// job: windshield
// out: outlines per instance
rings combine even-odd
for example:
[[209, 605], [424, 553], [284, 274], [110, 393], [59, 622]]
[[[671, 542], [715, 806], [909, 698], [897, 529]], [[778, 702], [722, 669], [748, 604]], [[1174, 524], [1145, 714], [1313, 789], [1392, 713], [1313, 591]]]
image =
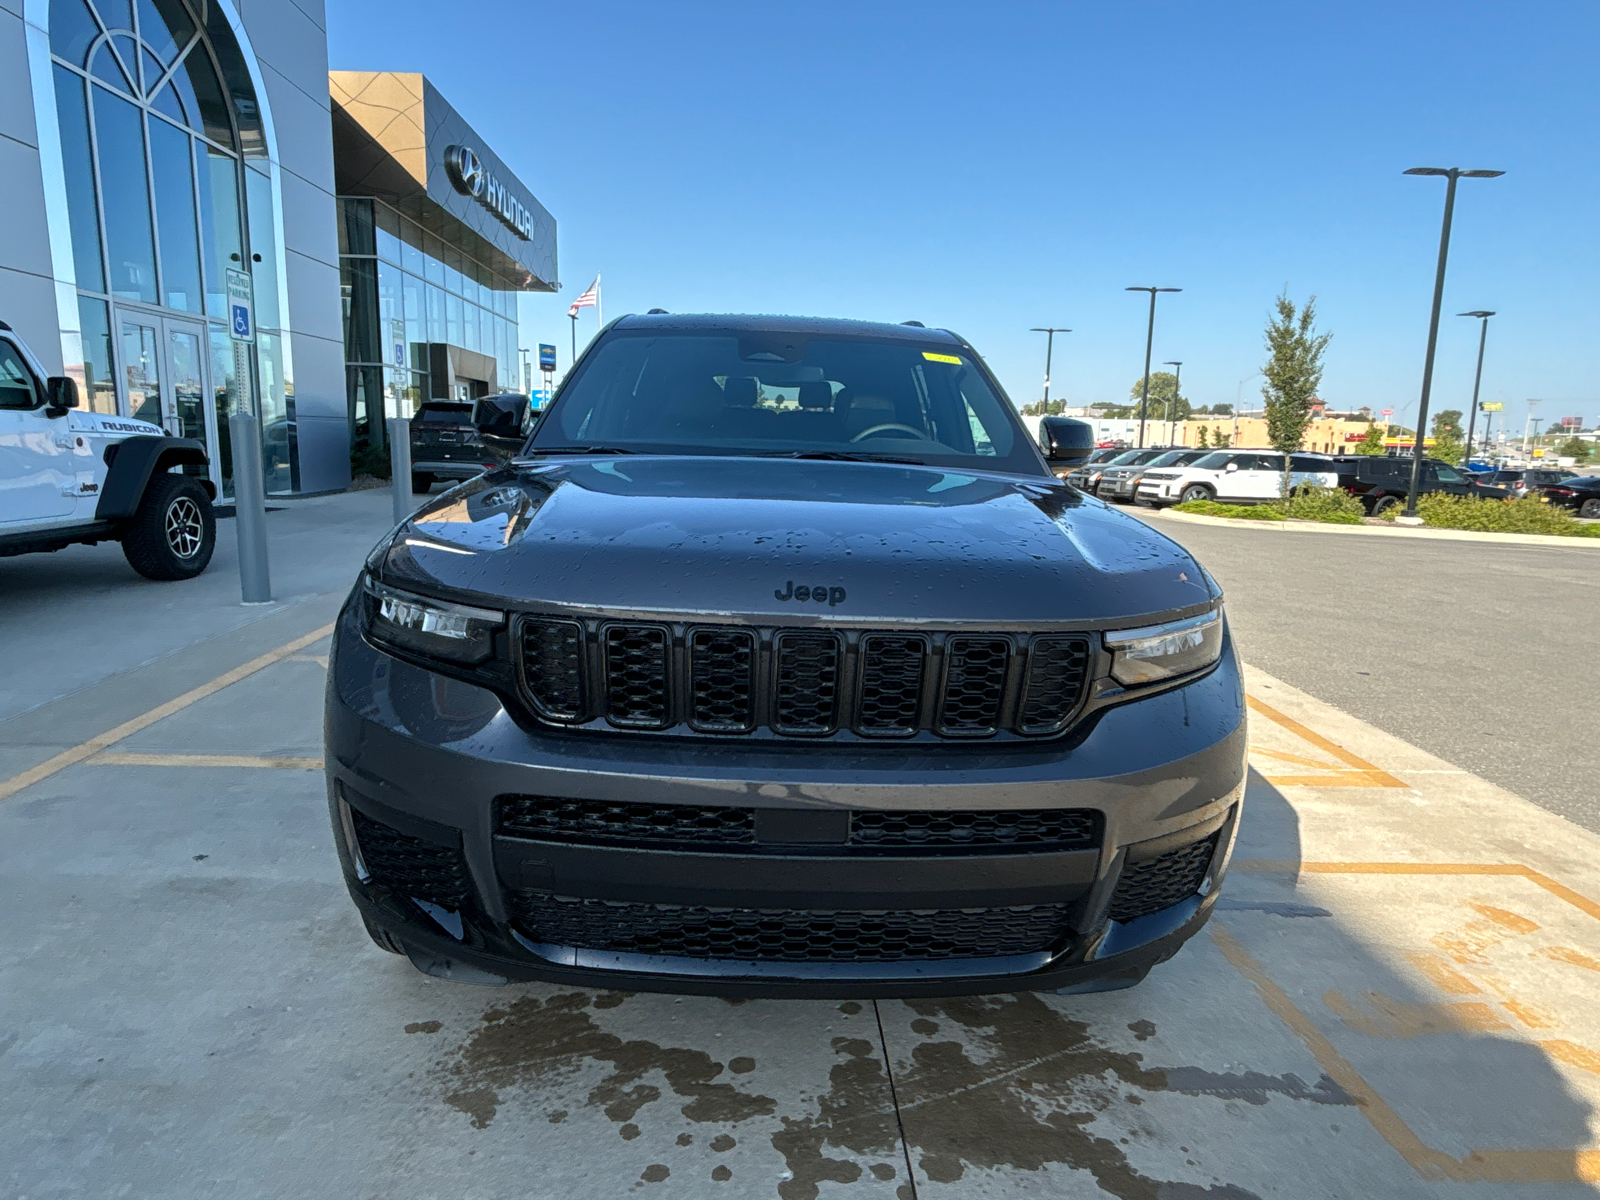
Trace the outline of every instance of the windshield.
[[946, 344], [934, 350], [909, 342], [731, 333], [634, 333], [614, 330], [583, 362], [533, 436], [527, 453], [582, 450], [680, 454], [819, 455], [979, 467], [1037, 475], [1045, 473], [1041, 460], [1005, 401], [971, 357]]
[[1142, 452], [1137, 450], [1130, 450], [1117, 455], [1109, 460], [1105, 465], [1114, 466], [1131, 465], [1137, 463], [1141, 456]]
[[1147, 464], [1152, 467], [1161, 467], [1178, 464], [1187, 456], [1181, 451], [1170, 451], [1159, 455]]

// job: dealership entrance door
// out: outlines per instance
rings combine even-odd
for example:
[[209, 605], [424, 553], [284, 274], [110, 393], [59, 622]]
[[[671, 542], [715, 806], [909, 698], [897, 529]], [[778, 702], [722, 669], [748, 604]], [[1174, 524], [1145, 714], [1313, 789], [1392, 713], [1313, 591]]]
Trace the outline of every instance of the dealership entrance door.
[[222, 464], [219, 460], [214, 390], [208, 385], [207, 327], [201, 322], [129, 310], [118, 311], [126, 415], [161, 425], [170, 435], [198, 440], [206, 449], [210, 466], [187, 468], [188, 472], [210, 479], [222, 495]]

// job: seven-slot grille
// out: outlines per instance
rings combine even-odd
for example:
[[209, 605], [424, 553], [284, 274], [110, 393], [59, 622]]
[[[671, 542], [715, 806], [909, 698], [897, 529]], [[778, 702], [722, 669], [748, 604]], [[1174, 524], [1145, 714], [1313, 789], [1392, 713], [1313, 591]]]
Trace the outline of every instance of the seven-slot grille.
[[1084, 634], [962, 634], [756, 629], [527, 617], [517, 623], [518, 671], [525, 700], [540, 718], [560, 724], [723, 735], [763, 732], [794, 738], [846, 735], [868, 739], [993, 737], [1002, 734], [1046, 736], [1063, 731], [1081, 705], [1091, 667], [1090, 639]]
[[625, 848], [661, 848], [703, 853], [809, 852], [826, 855], [981, 854], [1074, 852], [1100, 849], [1103, 834], [1103, 815], [1095, 809], [907, 811], [851, 811], [844, 841], [803, 844], [761, 840], [754, 808], [743, 807], [644, 803], [509, 794], [498, 797], [498, 834], [515, 839]]

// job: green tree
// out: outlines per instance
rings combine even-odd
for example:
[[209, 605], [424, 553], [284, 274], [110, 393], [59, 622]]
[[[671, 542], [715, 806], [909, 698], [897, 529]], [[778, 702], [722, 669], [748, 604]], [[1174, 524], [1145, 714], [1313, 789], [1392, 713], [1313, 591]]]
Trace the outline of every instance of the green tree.
[[1354, 453], [1358, 455], [1381, 456], [1387, 452], [1383, 439], [1383, 434], [1375, 424], [1370, 424], [1362, 440], [1355, 445]]
[[1231, 403], [1220, 403], [1212, 406], [1210, 411], [1215, 415], [1222, 415], [1229, 416], [1233, 415], [1234, 407]]
[[1192, 409], [1189, 415], [1195, 417], [1209, 415], [1212, 410], [1207, 406], [1200, 406]]
[[1231, 434], [1223, 432], [1221, 427], [1213, 427], [1212, 444], [1215, 448], [1224, 449], [1229, 447], [1231, 442]]
[[1208, 429], [1203, 424], [1198, 428], [1196, 446], [1200, 449], [1210, 449], [1210, 439]]
[[1581, 440], [1576, 435], [1568, 438], [1556, 448], [1557, 457], [1571, 457], [1578, 463], [1585, 463], [1590, 459], [1592, 452], [1591, 445]]
[[1457, 440], [1464, 440], [1465, 432], [1461, 419], [1463, 414], [1458, 410], [1441, 410], [1432, 417], [1432, 433], [1435, 438], [1439, 437], [1443, 431], [1450, 431]]
[[[1179, 394], [1177, 377], [1172, 373], [1156, 371], [1150, 375], [1149, 397], [1147, 419], [1152, 422], [1173, 419], [1186, 419], [1191, 413], [1190, 403]], [[1137, 418], [1143, 387], [1143, 376], [1133, 382], [1130, 392], [1132, 415]], [[1172, 415], [1175, 402], [1176, 414]]]
[[1324, 371], [1322, 358], [1332, 334], [1314, 332], [1315, 296], [1311, 296], [1299, 310], [1284, 292], [1275, 301], [1276, 317], [1268, 321], [1264, 337], [1269, 356], [1262, 372], [1265, 379], [1263, 387], [1269, 443], [1285, 455], [1281, 494], [1287, 498], [1290, 474], [1290, 452], [1298, 450], [1311, 417], [1311, 408]]

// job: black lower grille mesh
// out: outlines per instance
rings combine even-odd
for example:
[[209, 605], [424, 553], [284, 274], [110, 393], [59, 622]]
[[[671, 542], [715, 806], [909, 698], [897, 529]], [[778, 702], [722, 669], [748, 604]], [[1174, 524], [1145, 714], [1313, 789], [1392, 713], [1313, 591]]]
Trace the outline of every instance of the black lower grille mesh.
[[1113, 896], [1109, 915], [1114, 921], [1130, 921], [1175, 905], [1194, 895], [1201, 886], [1216, 848], [1219, 834], [1214, 834], [1208, 838], [1148, 860], [1126, 865]]
[[754, 810], [745, 808], [662, 805], [522, 796], [500, 797], [500, 833], [541, 840], [596, 844], [660, 845], [664, 843], [688, 846], [747, 845], [754, 842]]
[[1016, 848], [1037, 852], [1093, 850], [1101, 844], [1102, 816], [1098, 810], [1072, 809], [1064, 810], [920, 812], [853, 812], [849, 839], [852, 845], [936, 849], [964, 847], [987, 851]]
[[350, 811], [364, 863], [373, 882], [404, 896], [426, 901], [452, 911], [461, 910], [471, 895], [465, 861], [459, 849], [414, 837], [367, 816], [352, 807]]
[[924, 666], [927, 649], [926, 641], [918, 636], [872, 634], [861, 638], [861, 677], [858, 725], [863, 734], [883, 736], [902, 736], [915, 733], [918, 723]]
[[1055, 904], [997, 908], [867, 911], [715, 908], [577, 899], [541, 893], [517, 893], [508, 897], [515, 919], [529, 938], [541, 943], [623, 953], [750, 961], [826, 962], [881, 962], [994, 957], [1045, 952], [1070, 935], [1068, 906]]

